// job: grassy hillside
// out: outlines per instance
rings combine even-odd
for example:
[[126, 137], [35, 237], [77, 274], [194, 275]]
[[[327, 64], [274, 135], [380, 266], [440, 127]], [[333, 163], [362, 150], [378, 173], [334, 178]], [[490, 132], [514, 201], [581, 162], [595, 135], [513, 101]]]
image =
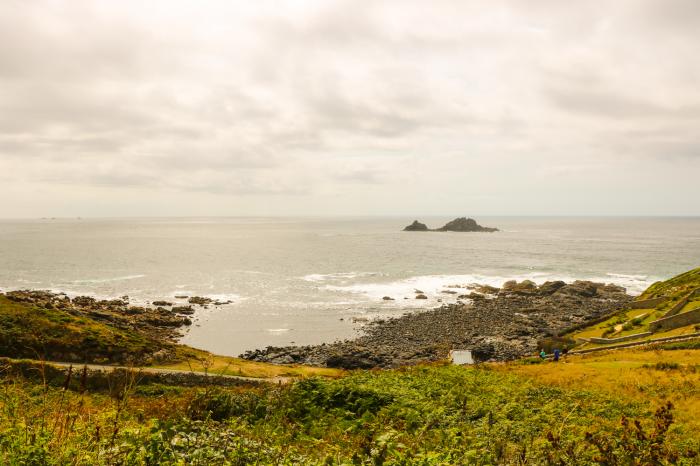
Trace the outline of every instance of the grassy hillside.
[[573, 357], [561, 363], [490, 365], [474, 368], [447, 366], [426, 366], [384, 371], [356, 371], [341, 379], [308, 379], [288, 385], [246, 389], [203, 389], [123, 384], [103, 393], [83, 393], [36, 385], [5, 373], [0, 398], [0, 463], [9, 464], [395, 464], [443, 465], [448, 464], [698, 464], [700, 430], [695, 416], [700, 406], [700, 351], [685, 350], [664, 352], [633, 350], [613, 356]]
[[139, 333], [116, 328], [85, 317], [73, 315], [63, 310], [42, 308], [30, 304], [14, 302], [4, 296], [0, 296], [0, 356], [82, 362], [111, 363], [125, 363], [131, 360], [137, 360], [160, 349], [170, 349], [172, 345], [148, 337]]
[[[648, 332], [654, 330], [648, 325], [653, 321], [663, 318], [672, 308], [696, 289], [700, 288], [700, 267], [672, 278], [666, 281], [654, 283], [636, 300], [641, 301], [654, 298], [665, 297], [669, 300], [655, 306], [641, 309], [621, 309], [603, 321], [594, 323], [586, 327], [576, 329], [566, 335], [579, 342], [575, 349], [585, 349], [611, 346], [601, 343], [582, 342], [582, 340], [593, 337], [614, 339]], [[652, 331], [652, 335], [641, 337], [631, 341], [640, 341], [693, 334], [700, 331], [700, 325], [696, 323], [673, 329]], [[688, 301], [678, 313], [683, 313], [700, 307], [700, 296], [696, 296]]]
[[693, 289], [700, 287], [700, 268], [696, 268], [665, 281], [657, 282], [650, 286], [638, 299], [648, 299], [662, 296], [675, 297], [679, 297]]
[[578, 390], [594, 389], [656, 407], [670, 400], [676, 408], [676, 420], [700, 439], [700, 419], [696, 416], [700, 411], [700, 341], [695, 341], [609, 351], [567, 357], [564, 364], [548, 363], [528, 364], [518, 361], [497, 367], [498, 371], [503, 371], [565, 389]]
[[76, 316], [63, 309], [39, 307], [28, 303], [17, 303], [0, 294], [0, 357], [22, 358], [64, 362], [109, 364], [138, 365], [153, 360], [152, 354], [163, 353], [167, 362], [161, 362], [157, 367], [180, 370], [188, 370], [227, 375], [239, 375], [253, 377], [291, 377], [320, 375], [325, 376], [338, 376], [342, 374], [340, 370], [299, 366], [284, 366], [253, 362], [229, 357], [213, 355], [204, 351], [162, 340], [137, 331], [120, 328], [83, 316]]

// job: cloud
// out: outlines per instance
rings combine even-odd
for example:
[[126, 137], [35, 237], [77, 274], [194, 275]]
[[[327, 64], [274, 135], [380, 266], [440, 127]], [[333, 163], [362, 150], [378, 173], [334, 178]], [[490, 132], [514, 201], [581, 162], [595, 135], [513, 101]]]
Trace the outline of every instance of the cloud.
[[[184, 1], [124, 2], [38, 0], [30, 2], [11, 1], [0, 3], [0, 173], [5, 174], [0, 194], [9, 197], [23, 186], [51, 203], [65, 198], [82, 216], [116, 203], [127, 193], [140, 193], [133, 214], [162, 211], [166, 202], [180, 205], [179, 212], [270, 213], [391, 213], [412, 203], [425, 209], [459, 213], [462, 199], [481, 199], [486, 213], [509, 213], [500, 200], [517, 193], [532, 205], [546, 205], [545, 198], [566, 195], [556, 178], [566, 172], [584, 186], [593, 168], [614, 165], [623, 172], [676, 170], [680, 177], [688, 175], [687, 159], [697, 160], [700, 63], [700, 11], [695, 0], [638, 0], [567, 2], [551, 0], [439, 1], [376, 1], [232, 2], [212, 0], [198, 5]], [[661, 183], [651, 189], [684, 200], [686, 188]], [[590, 212], [609, 213], [604, 194], [592, 194]], [[631, 176], [605, 188], [639, 190]], [[28, 215], [19, 200], [3, 215]], [[31, 214], [52, 215], [37, 208], [42, 198], [29, 203]], [[424, 192], [449, 193], [430, 202]], [[538, 189], [529, 189], [527, 181], [537, 179]], [[634, 207], [643, 213], [647, 207], [640, 202]]]

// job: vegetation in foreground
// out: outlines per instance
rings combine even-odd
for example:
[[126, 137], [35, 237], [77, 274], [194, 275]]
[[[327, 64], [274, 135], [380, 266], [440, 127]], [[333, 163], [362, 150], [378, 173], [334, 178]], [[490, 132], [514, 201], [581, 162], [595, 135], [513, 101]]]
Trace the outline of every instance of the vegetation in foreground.
[[567, 362], [554, 363], [493, 365], [470, 368], [451, 366], [423, 366], [387, 371], [356, 371], [341, 379], [310, 378], [285, 385], [271, 385], [255, 388], [188, 388], [138, 384], [136, 379], [123, 378], [99, 393], [85, 390], [78, 375], [64, 387], [44, 385], [4, 372], [0, 394], [0, 462], [8, 464], [510, 464], [700, 464], [700, 428], [693, 418], [700, 405], [700, 350], [661, 351], [630, 350], [619, 356], [570, 357]]
[[[421, 465], [468, 464], [631, 465], [700, 464], [700, 350], [695, 340], [615, 352], [570, 356], [557, 364], [536, 359], [468, 368], [432, 364], [394, 370], [315, 374], [346, 376], [334, 379], [313, 377], [286, 384], [222, 388], [207, 385], [197, 388], [166, 386], [139, 380], [138, 372], [122, 372], [106, 375], [107, 383], [93, 385], [80, 373], [69, 372], [62, 382], [39, 371], [31, 376], [16, 370], [19, 365], [12, 362], [0, 368], [0, 464], [20, 465], [283, 464], [322, 464]], [[86, 349], [93, 343], [107, 355], [148, 347], [143, 334], [125, 334], [105, 324], [36, 308], [11, 306], [0, 300], [2, 352], [17, 351], [12, 342], [21, 341], [29, 348], [49, 351], [73, 345]], [[202, 370], [244, 376], [246, 369], [260, 376], [273, 376], [272, 366], [215, 356], [185, 347], [175, 349], [179, 359], [166, 363], [169, 368]], [[683, 293], [696, 282], [686, 278], [662, 291]], [[298, 368], [296, 375], [312, 375], [311, 369]]]

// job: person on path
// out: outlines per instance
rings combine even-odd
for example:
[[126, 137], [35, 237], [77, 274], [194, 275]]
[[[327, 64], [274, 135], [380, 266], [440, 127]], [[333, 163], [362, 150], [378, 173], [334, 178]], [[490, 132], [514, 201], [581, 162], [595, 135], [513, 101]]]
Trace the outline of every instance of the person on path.
[[554, 349], [553, 353], [554, 355], [554, 362], [558, 362], [559, 360], [560, 354], [560, 350], [558, 349]]
[[544, 349], [543, 348], [539, 354], [540, 358], [543, 360], [545, 360], [547, 355]]

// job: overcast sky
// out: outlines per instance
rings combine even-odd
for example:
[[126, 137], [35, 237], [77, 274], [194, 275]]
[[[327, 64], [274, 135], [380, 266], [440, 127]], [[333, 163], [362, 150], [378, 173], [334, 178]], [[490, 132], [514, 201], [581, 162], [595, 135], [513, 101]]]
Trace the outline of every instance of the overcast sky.
[[700, 0], [673, 0], [293, 1], [59, 1], [1, 0], [0, 5], [0, 217], [187, 215], [608, 215], [700, 215]]

